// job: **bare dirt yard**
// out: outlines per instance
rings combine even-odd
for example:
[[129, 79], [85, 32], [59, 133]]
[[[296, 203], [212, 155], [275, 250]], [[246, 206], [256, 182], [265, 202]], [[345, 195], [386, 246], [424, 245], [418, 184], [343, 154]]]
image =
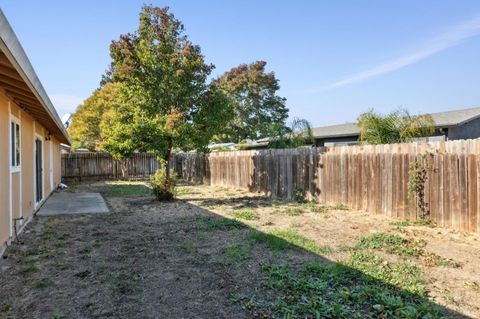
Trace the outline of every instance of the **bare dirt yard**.
[[142, 182], [93, 182], [74, 185], [69, 191], [98, 191], [105, 197], [111, 210], [109, 214], [37, 217], [28, 226], [21, 238], [23, 244], [16, 243], [9, 247], [0, 263], [0, 318], [403, 318], [480, 317], [480, 236], [441, 228], [425, 223], [412, 223], [345, 209], [342, 205], [322, 206], [314, 202], [302, 203], [275, 201], [245, 191], [218, 187], [184, 185], [179, 188], [178, 200], [162, 204], [151, 199], [149, 189]]

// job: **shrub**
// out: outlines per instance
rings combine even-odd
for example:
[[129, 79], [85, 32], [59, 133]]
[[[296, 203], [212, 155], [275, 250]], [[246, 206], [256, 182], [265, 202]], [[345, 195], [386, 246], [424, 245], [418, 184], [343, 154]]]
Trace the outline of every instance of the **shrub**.
[[177, 179], [174, 171], [170, 169], [170, 177], [167, 179], [165, 167], [161, 167], [163, 168], [158, 169], [154, 175], [150, 179], [150, 186], [151, 184], [153, 194], [157, 200], [162, 201], [167, 201], [172, 200], [175, 196], [175, 188]]
[[304, 189], [302, 188], [297, 188], [294, 193], [294, 200], [299, 203], [305, 203], [306, 201], [306, 193]]

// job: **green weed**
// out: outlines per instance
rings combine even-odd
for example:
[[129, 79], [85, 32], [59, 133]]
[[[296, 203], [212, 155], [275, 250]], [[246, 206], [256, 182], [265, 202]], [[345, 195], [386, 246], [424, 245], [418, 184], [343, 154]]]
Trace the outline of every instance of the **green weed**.
[[226, 255], [226, 260], [224, 261], [224, 265], [228, 266], [251, 258], [250, 249], [248, 246], [239, 244], [236, 244], [225, 247], [224, 252], [225, 257]]
[[390, 223], [393, 226], [401, 227], [416, 226], [421, 226], [436, 227], [436, 225], [434, 221], [426, 219], [416, 219], [418, 220], [410, 221], [408, 220], [394, 221]]
[[60, 270], [66, 270], [70, 268], [70, 264], [66, 263], [58, 263], [54, 265], [55, 269]]
[[248, 236], [251, 242], [256, 243], [261, 243], [265, 244], [270, 248], [274, 250], [283, 250], [296, 248], [300, 248], [312, 252], [316, 254], [328, 254], [333, 252], [333, 248], [326, 246], [319, 246], [313, 241], [307, 238], [293, 230], [277, 230], [271, 233], [266, 233], [255, 231], [250, 232]]
[[418, 257], [424, 253], [423, 247], [426, 245], [425, 241], [418, 241], [410, 240], [394, 234], [384, 233], [377, 233], [361, 238], [357, 245], [358, 248], [378, 249], [383, 250], [387, 252], [403, 256], [414, 256]]
[[89, 244], [88, 244], [83, 247], [83, 248], [79, 250], [79, 253], [84, 254], [88, 254], [93, 251], [93, 246]]
[[299, 216], [305, 213], [306, 211], [303, 209], [299, 207], [289, 207], [284, 210], [284, 213], [289, 216]]
[[345, 264], [329, 264], [318, 261], [308, 263], [298, 270], [292, 268], [286, 265], [270, 264], [264, 265], [262, 269], [266, 276], [262, 283], [271, 293], [262, 295], [263, 300], [253, 299], [255, 303], [251, 304], [252, 297], [239, 295], [234, 297], [236, 302], [248, 303], [255, 313], [272, 314], [268, 317], [291, 318], [424, 318], [442, 317], [440, 308], [425, 298], [425, 286], [420, 270], [414, 266], [392, 263], [388, 263], [380, 257], [370, 253], [352, 253]]
[[5, 302], [0, 305], [0, 313], [5, 313], [11, 311], [13, 308], [13, 303], [11, 302]]
[[131, 295], [138, 294], [142, 289], [140, 285], [139, 286], [139, 281], [142, 279], [140, 275], [134, 273], [128, 270], [120, 270], [110, 274], [109, 280], [112, 288], [117, 292], [124, 295]]
[[18, 274], [27, 275], [38, 271], [38, 267], [34, 264], [30, 264], [32, 265], [29, 265], [20, 269]]
[[55, 230], [52, 228], [46, 228], [43, 232], [41, 236], [42, 240], [46, 241], [52, 239], [55, 234]]
[[246, 227], [245, 224], [236, 220], [206, 216], [196, 216], [196, 228], [203, 231], [220, 230], [225, 230], [240, 229]]
[[151, 196], [152, 190], [145, 185], [139, 184], [113, 184], [106, 187], [105, 192], [108, 196], [117, 197], [147, 197]]
[[195, 249], [195, 245], [192, 243], [184, 243], [180, 245], [180, 248], [183, 250], [187, 253], [192, 253]]
[[55, 286], [54, 285], [54, 284], [51, 280], [47, 279], [42, 279], [34, 283], [34, 288], [40, 289], [44, 289]]
[[255, 220], [259, 219], [258, 213], [252, 210], [240, 210], [232, 212], [232, 215], [237, 218], [247, 220]]
[[422, 259], [425, 264], [429, 266], [442, 266], [456, 268], [461, 267], [460, 263], [448, 258], [444, 258], [434, 253], [425, 250], [426, 242], [423, 240], [419, 240], [407, 239], [394, 234], [384, 233], [376, 233], [360, 239], [356, 246], [357, 249], [361, 249], [365, 248], [382, 250], [386, 252], [404, 257], [413, 257]]
[[273, 221], [269, 219], [269, 220], [266, 221], [261, 225], [266, 226], [270, 226], [274, 225], [274, 222]]

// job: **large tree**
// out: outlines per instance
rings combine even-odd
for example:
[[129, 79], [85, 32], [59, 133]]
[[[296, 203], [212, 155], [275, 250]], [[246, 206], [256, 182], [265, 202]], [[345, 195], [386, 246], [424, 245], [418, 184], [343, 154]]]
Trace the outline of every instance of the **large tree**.
[[384, 144], [410, 142], [416, 138], [430, 136], [435, 133], [435, 123], [431, 115], [427, 114], [423, 115], [410, 115], [407, 110], [399, 109], [386, 115], [380, 114], [372, 110], [364, 113], [359, 116], [357, 123], [360, 129], [360, 142], [370, 144]]
[[72, 140], [74, 148], [87, 148], [92, 151], [98, 150], [102, 141], [100, 131], [100, 123], [103, 117], [104, 113], [108, 111], [113, 105], [118, 105], [120, 102], [120, 98], [117, 83], [109, 83], [94, 91], [92, 95], [83, 102], [72, 116], [72, 124], [68, 127], [68, 132]]
[[279, 127], [285, 127], [285, 122], [288, 116], [288, 109], [285, 104], [286, 99], [277, 95], [279, 88], [279, 82], [276, 78], [274, 73], [265, 71], [266, 61], [258, 61], [249, 65], [243, 64], [230, 70], [214, 81], [233, 101], [234, 111], [234, 117], [227, 125], [228, 131], [221, 135], [217, 136], [218, 140], [224, 142], [239, 142], [243, 140], [249, 139], [253, 140], [274, 135], [278, 132]]
[[118, 41], [113, 41], [110, 47], [112, 62], [110, 78], [114, 82], [122, 83], [121, 92], [123, 103], [111, 109], [106, 116], [102, 124], [103, 147], [119, 159], [138, 151], [153, 152], [165, 160], [167, 167], [174, 147], [185, 150], [204, 149], [213, 135], [219, 132], [220, 123], [229, 121], [232, 115], [230, 102], [215, 85], [208, 86], [206, 81], [214, 66], [206, 63], [198, 45], [194, 45], [185, 34], [183, 24], [170, 13], [168, 8], [159, 8], [145, 5], [141, 10], [138, 30], [133, 33], [122, 35]]

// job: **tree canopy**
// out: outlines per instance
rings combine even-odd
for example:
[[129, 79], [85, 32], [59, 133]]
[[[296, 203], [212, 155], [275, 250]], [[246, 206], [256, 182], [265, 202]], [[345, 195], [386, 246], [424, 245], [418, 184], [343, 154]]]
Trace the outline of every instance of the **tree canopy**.
[[431, 115], [410, 115], [408, 111], [401, 109], [392, 112], [386, 115], [379, 114], [372, 110], [364, 113], [359, 116], [357, 123], [360, 128], [360, 141], [364, 143], [373, 144], [384, 144], [410, 142], [416, 138], [430, 136], [435, 133], [435, 123]]
[[184, 27], [167, 8], [159, 8], [145, 5], [141, 10], [138, 29], [133, 33], [122, 35], [118, 41], [113, 41], [110, 47], [112, 62], [108, 82], [121, 83], [120, 94], [124, 103], [116, 105], [107, 112], [101, 127], [104, 148], [118, 158], [125, 157], [136, 151], [154, 152], [168, 163], [173, 148], [179, 148], [184, 150], [204, 149], [214, 134], [218, 134], [222, 127], [219, 123], [229, 122], [232, 114], [230, 101], [216, 85], [207, 85], [206, 81], [214, 66], [206, 63], [198, 45], [194, 45], [185, 34]]
[[294, 118], [289, 124], [289, 125], [279, 129], [276, 135], [272, 137], [268, 145], [268, 148], [296, 148], [301, 146], [310, 145], [314, 144], [314, 140], [313, 133], [310, 122], [304, 119]]
[[285, 104], [286, 99], [277, 95], [279, 88], [279, 82], [276, 78], [274, 72], [265, 72], [266, 61], [258, 61], [251, 64], [242, 64], [230, 70], [214, 81], [215, 84], [224, 91], [233, 102], [234, 116], [226, 125], [228, 130], [222, 134], [217, 136], [217, 140], [221, 142], [239, 142], [243, 140], [249, 139], [253, 140], [274, 135], [278, 132], [279, 127], [285, 127], [285, 122], [288, 116], [288, 109]]
[[104, 114], [115, 105], [121, 104], [118, 92], [118, 83], [109, 83], [98, 89], [78, 107], [72, 118], [72, 123], [68, 128], [68, 132], [73, 142], [73, 148], [86, 148], [92, 151], [98, 150], [102, 141], [100, 129], [100, 124]]

